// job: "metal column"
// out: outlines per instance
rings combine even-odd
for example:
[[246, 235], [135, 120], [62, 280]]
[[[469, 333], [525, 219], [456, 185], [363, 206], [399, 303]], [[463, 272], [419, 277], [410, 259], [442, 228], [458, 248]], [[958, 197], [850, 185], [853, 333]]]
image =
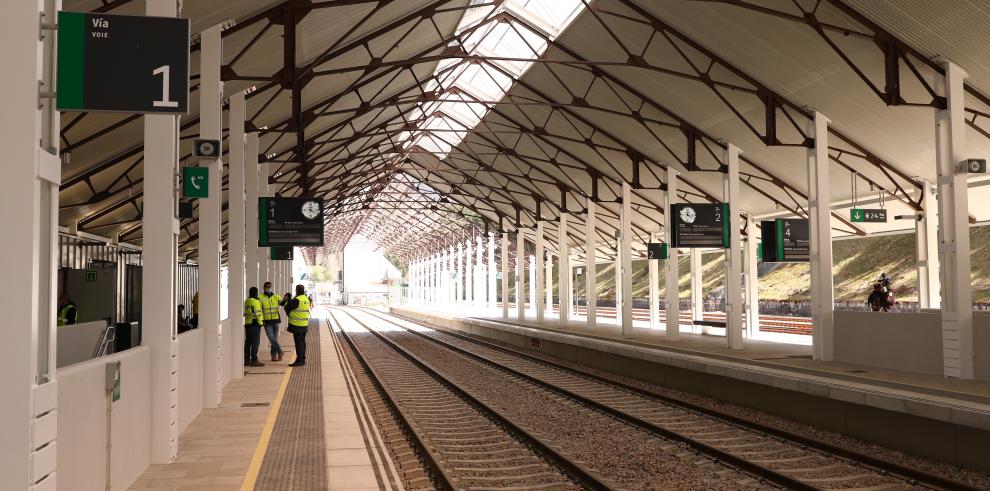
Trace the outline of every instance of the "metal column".
[[[177, 360], [178, 352], [175, 293], [178, 223], [176, 216], [176, 167], [178, 159], [178, 119], [175, 115], [144, 115], [144, 207], [142, 217], [143, 242], [142, 259], [142, 345], [149, 347], [151, 352], [151, 409], [148, 424], [151, 428], [151, 463], [162, 464], [173, 461], [177, 453], [178, 422], [177, 417]], [[151, 16], [174, 17], [178, 15], [177, 1], [173, 0], [146, 0], [146, 14]]]
[[528, 269], [527, 273], [528, 277], [528, 285], [527, 310], [536, 310], [536, 302], [539, 301], [539, 296], [537, 292], [538, 275], [539, 273], [537, 268], [535, 255], [530, 255], [528, 262]]
[[458, 241], [456, 252], [456, 264], [455, 266], [457, 270], [455, 280], [455, 301], [458, 305], [464, 303], [465, 297], [465, 293], [464, 282], [466, 278], [465, 269], [464, 244]]
[[568, 214], [562, 211], [559, 221], [558, 248], [559, 257], [558, 276], [558, 284], [560, 309], [559, 322], [561, 327], [566, 327], [570, 317], [570, 310], [572, 305], [571, 286], [571, 279], [570, 254], [568, 241], [567, 228]]
[[757, 338], [760, 332], [759, 321], [759, 296], [758, 265], [757, 251], [760, 232], [752, 215], [748, 214], [746, 221], [746, 229], [747, 235], [745, 243], [744, 260], [744, 274], [745, 283], [744, 310], [746, 317], [746, 324], [750, 338]]
[[[245, 289], [239, 293], [241, 301], [236, 304], [230, 305], [231, 312], [237, 312], [239, 307], [243, 302], [249, 288], [259, 286], [259, 222], [258, 211], [259, 185], [258, 142], [259, 136], [257, 132], [248, 133], [245, 168], [246, 211], [245, 215], [246, 241], [246, 278]], [[235, 344], [235, 347], [243, 345]]]
[[497, 271], [495, 261], [495, 234], [491, 233], [488, 238], [488, 255], [487, 259], [488, 273], [488, 302], [491, 309], [497, 309], [497, 288], [496, 284], [497, 276]]
[[[222, 348], [220, 325], [220, 296], [221, 212], [223, 197], [221, 184], [223, 164], [221, 158], [201, 161], [200, 165], [208, 167], [208, 197], [199, 200], [199, 224], [198, 253], [199, 275], [199, 328], [203, 329], [203, 351], [204, 369], [203, 404], [205, 408], [216, 408], [221, 401], [222, 375], [220, 367], [220, 356]], [[222, 141], [222, 84], [220, 76], [220, 67], [222, 59], [221, 25], [215, 25], [201, 32], [200, 76], [200, 138]]]
[[[659, 286], [658, 282], [659, 278], [659, 259], [648, 259], [648, 266], [649, 296], [649, 329], [659, 329]], [[658, 233], [652, 233], [649, 242], [654, 243], [657, 239]]]
[[973, 320], [967, 177], [966, 173], [956, 173], [956, 165], [965, 159], [966, 144], [963, 82], [968, 74], [952, 62], [942, 62], [946, 76], [936, 76], [936, 92], [946, 97], [947, 107], [935, 113], [937, 175], [939, 219], [938, 240], [942, 319], [943, 370], [944, 376], [964, 379], [974, 378]]
[[[230, 171], [227, 214], [227, 317], [234, 319], [243, 296], [247, 289], [244, 285], [245, 214], [244, 191], [244, 158], [246, 138], [244, 134], [244, 121], [247, 114], [247, 104], [242, 91], [230, 98], [229, 131], [227, 139], [227, 153], [230, 160]], [[244, 376], [244, 351], [235, 345], [230, 351], [231, 360], [227, 360], [227, 368], [230, 374], [227, 378], [240, 378]], [[228, 322], [231, 332], [224, 333], [230, 337], [238, 326], [238, 322]]]
[[545, 302], [543, 310], [547, 313], [553, 314], [553, 256], [549, 250], [544, 250], [544, 271], [543, 278]]
[[[700, 249], [694, 248], [689, 249], [689, 270], [691, 295], [692, 319], [697, 320], [704, 320], [704, 314], [703, 279], [703, 257]], [[701, 326], [701, 333], [708, 333], [710, 328], [705, 325]]]
[[677, 200], [677, 179], [678, 173], [672, 166], [668, 166], [664, 208], [665, 218], [665, 233], [668, 246], [668, 258], [665, 271], [666, 279], [666, 299], [667, 303], [666, 314], [666, 339], [675, 340], [679, 338], [679, 291], [678, 282], [679, 278], [678, 267], [678, 254], [677, 249], [671, 246], [673, 234], [674, 220], [670, 213], [671, 207]]
[[[9, 24], [4, 31], [4, 42], [0, 48], [0, 60], [7, 71], [0, 97], [5, 116], [0, 121], [0, 138], [4, 151], [4, 188], [0, 195], [0, 205], [7, 211], [5, 221], [9, 232], [4, 239], [0, 262], [8, 288], [0, 301], [4, 314], [4, 341], [0, 346], [0, 384], [3, 389], [3, 402], [0, 406], [0, 418], [3, 422], [3, 437], [0, 441], [0, 475], [5, 489], [56, 490], [56, 453], [58, 429], [58, 392], [55, 351], [56, 340], [58, 191], [61, 180], [59, 149], [60, 113], [54, 109], [54, 99], [39, 99], [39, 91], [54, 91], [54, 61], [50, 56], [55, 50], [55, 32], [41, 30], [41, 22], [54, 23], [61, 1], [9, 2], [4, 5], [4, 15]], [[159, 116], [174, 122], [173, 116]]]
[[534, 292], [535, 300], [534, 304], [536, 313], [536, 318], [537, 322], [542, 324], [545, 318], [544, 287], [545, 278], [544, 263], [544, 223], [541, 221], [537, 221], [536, 233], [535, 252], [532, 262], [533, 272], [532, 276], [535, 276], [535, 281], [531, 281], [530, 290]]
[[938, 205], [936, 197], [937, 187], [929, 182], [921, 180], [922, 190], [921, 202], [923, 209], [921, 219], [916, 221], [916, 259], [918, 282], [919, 307], [923, 309], [939, 309], [941, 304], [939, 274], [938, 235]]
[[834, 298], [832, 268], [832, 255], [830, 201], [830, 185], [828, 145], [828, 119], [815, 110], [807, 132], [814, 136], [814, 145], [807, 150], [809, 191], [809, 205], [811, 300], [811, 309], [813, 328], [813, 355], [816, 360], [831, 361], [833, 357], [833, 326]]
[[588, 269], [586, 277], [586, 281], [587, 325], [589, 329], [593, 329], [597, 327], [597, 285], [596, 251], [596, 204], [590, 196], [587, 201], [586, 238], [586, 268]]
[[617, 275], [621, 273], [622, 296], [621, 301], [621, 323], [623, 335], [631, 335], [633, 331], [632, 305], [633, 301], [632, 288], [632, 233], [631, 229], [632, 211], [632, 193], [630, 183], [623, 181], [621, 190], [622, 198], [620, 218], [619, 256], [620, 269], [616, 271]]
[[473, 251], [473, 241], [470, 237], [466, 242], [465, 259], [465, 303], [470, 306], [473, 306], [475, 295], [474, 270]]
[[741, 201], [739, 175], [739, 148], [731, 143], [727, 143], [724, 155], [724, 162], [727, 167], [727, 171], [724, 175], [724, 199], [728, 206], [727, 217], [722, 218], [728, 221], [729, 229], [729, 246], [725, 251], [726, 273], [726, 328], [727, 344], [730, 349], [743, 349], [742, 306], [743, 302], [742, 289], [742, 266], [740, 230], [741, 226], [740, 217], [740, 205]]
[[501, 252], [500, 264], [501, 274], [501, 289], [502, 315], [504, 319], [509, 319], [509, 309], [508, 292], [509, 288], [508, 273], [508, 251], [509, 247], [508, 232], [502, 232], [501, 237], [501, 242], [500, 246]]
[[524, 235], [521, 229], [517, 229], [516, 236], [516, 294], [517, 318], [522, 322], [525, 318], [525, 297], [524, 288], [525, 266], [525, 242]]

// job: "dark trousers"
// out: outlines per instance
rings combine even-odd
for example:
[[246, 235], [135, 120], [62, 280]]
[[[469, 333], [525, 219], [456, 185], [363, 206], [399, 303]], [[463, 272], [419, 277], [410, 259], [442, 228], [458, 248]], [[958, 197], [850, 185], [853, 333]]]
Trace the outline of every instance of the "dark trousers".
[[294, 332], [293, 334], [294, 346], [295, 344], [296, 357], [294, 363], [305, 363], [306, 359], [306, 332]]
[[244, 364], [248, 364], [259, 361], [258, 358], [258, 353], [260, 345], [260, 338], [261, 326], [255, 324], [245, 326]]

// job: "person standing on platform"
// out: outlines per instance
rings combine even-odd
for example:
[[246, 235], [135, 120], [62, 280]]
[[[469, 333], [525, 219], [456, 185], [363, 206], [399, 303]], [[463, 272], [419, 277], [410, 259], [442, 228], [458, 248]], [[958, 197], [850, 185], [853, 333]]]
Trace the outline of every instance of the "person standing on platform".
[[258, 360], [258, 352], [260, 344], [260, 333], [264, 318], [261, 302], [258, 298], [258, 291], [257, 287], [250, 287], [249, 294], [244, 304], [244, 320], [245, 334], [244, 357], [245, 366], [254, 367], [261, 367], [265, 365]]
[[58, 295], [58, 320], [57, 325], [59, 326], [76, 324], [78, 311], [76, 306], [67, 293], [63, 292]]
[[310, 316], [310, 304], [309, 299], [306, 294], [304, 285], [298, 284], [295, 289], [296, 295], [286, 306], [289, 320], [289, 326], [287, 330], [292, 333], [295, 346], [296, 358], [294, 362], [288, 366], [297, 367], [305, 366], [306, 354], [306, 333], [307, 335]]
[[259, 297], [262, 306], [264, 318], [264, 327], [266, 335], [270, 342], [270, 347], [271, 360], [274, 362], [283, 360], [283, 351], [278, 340], [278, 333], [280, 322], [279, 307], [284, 304], [284, 300], [273, 292], [272, 282], [265, 282], [263, 286], [263, 292]]
[[199, 293], [200, 292], [196, 291], [191, 301], [192, 305], [192, 316], [190, 322], [193, 327], [198, 327], [199, 302]]

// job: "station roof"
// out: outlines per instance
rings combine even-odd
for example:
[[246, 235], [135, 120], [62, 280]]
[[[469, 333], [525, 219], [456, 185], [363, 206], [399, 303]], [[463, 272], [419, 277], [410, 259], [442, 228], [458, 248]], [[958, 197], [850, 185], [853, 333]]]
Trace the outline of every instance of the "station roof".
[[[935, 93], [936, 57], [944, 57], [966, 68], [967, 157], [985, 158], [990, 151], [990, 36], [981, 34], [990, 17], [979, 1], [932, 2], [923, 0], [674, 0], [659, 2], [644, 0], [339, 0], [241, 0], [222, 2], [184, 2], [183, 16], [191, 19], [194, 33], [226, 21], [223, 37], [225, 96], [248, 90], [248, 131], [260, 131], [261, 160], [273, 192], [286, 196], [321, 195], [327, 201], [327, 249], [340, 251], [352, 235], [360, 232], [400, 262], [486, 231], [525, 229], [530, 236], [536, 219], [546, 221], [546, 232], [554, 238], [560, 212], [573, 213], [568, 229], [574, 255], [585, 255], [583, 214], [588, 196], [599, 202], [599, 258], [614, 255], [621, 181], [633, 182], [633, 247], [639, 252], [664, 223], [661, 196], [668, 165], [681, 172], [680, 199], [692, 202], [721, 201], [723, 194], [721, 155], [726, 141], [742, 148], [742, 211], [758, 218], [806, 215], [808, 187], [806, 158], [810, 107], [828, 116], [834, 234], [840, 236], [912, 228], [910, 219], [880, 224], [849, 224], [847, 208], [887, 206], [890, 215], [913, 215], [919, 208], [921, 181], [935, 182], [934, 112], [945, 103]], [[60, 193], [60, 224], [81, 231], [141, 244], [143, 118], [132, 115], [65, 113], [62, 117], [63, 182]], [[198, 135], [198, 44], [192, 43], [191, 113], [181, 118], [181, 155], [187, 160], [191, 139]], [[124, 0], [64, 0], [64, 9], [142, 15], [145, 2]], [[990, 179], [970, 178], [970, 221], [990, 221]], [[195, 258], [197, 223], [193, 218], [181, 223], [180, 252]]]

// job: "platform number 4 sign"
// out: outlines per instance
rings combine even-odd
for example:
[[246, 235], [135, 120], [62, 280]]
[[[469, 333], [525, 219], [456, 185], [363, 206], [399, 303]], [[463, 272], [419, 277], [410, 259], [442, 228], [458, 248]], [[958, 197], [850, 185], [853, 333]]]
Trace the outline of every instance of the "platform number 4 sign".
[[101, 111], [112, 112], [188, 114], [189, 84], [189, 19], [160, 17], [133, 16], [61, 11], [58, 16], [58, 32], [56, 106], [60, 111]]

